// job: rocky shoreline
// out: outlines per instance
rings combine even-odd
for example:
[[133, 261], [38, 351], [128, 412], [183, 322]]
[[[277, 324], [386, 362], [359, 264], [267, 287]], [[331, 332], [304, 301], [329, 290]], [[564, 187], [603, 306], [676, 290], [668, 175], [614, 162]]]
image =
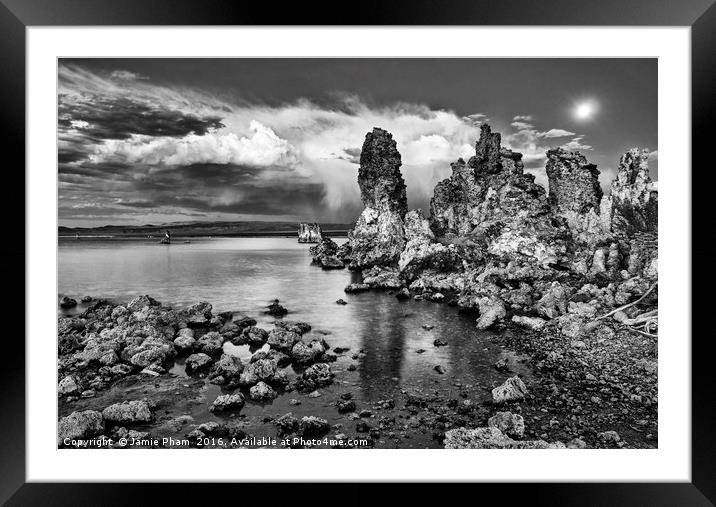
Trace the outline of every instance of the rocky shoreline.
[[[468, 385], [451, 378], [449, 389], [403, 389], [395, 397], [360, 406], [346, 384], [368, 351], [351, 351], [311, 331], [310, 323], [285, 320], [287, 309], [276, 299], [265, 310], [276, 319], [271, 329], [260, 328], [254, 318], [233, 312], [213, 314], [211, 304], [203, 302], [182, 310], [165, 307], [147, 295], [123, 304], [96, 300], [78, 316], [60, 318], [58, 328], [59, 446], [80, 446], [77, 441], [100, 439], [110, 446], [129, 436], [150, 446], [253, 447], [243, 439], [251, 432], [276, 439], [275, 447], [406, 447], [413, 440], [426, 447], [467, 448], [656, 448], [658, 431], [657, 360], [658, 303], [657, 236], [657, 188], [649, 178], [646, 151], [634, 149], [623, 155], [609, 196], [602, 195], [596, 167], [579, 154], [560, 149], [548, 151], [549, 195], [523, 168], [520, 155], [501, 146], [500, 135], [483, 125], [473, 158], [453, 163], [451, 176], [436, 186], [429, 217], [408, 208], [398, 149], [389, 132], [377, 128], [367, 134], [361, 153], [358, 181], [365, 208], [345, 243], [340, 246], [325, 235], [310, 250], [313, 262], [324, 269], [350, 269], [360, 272], [360, 281], [346, 286], [346, 295], [375, 290], [390, 291], [397, 299], [450, 304], [474, 316], [476, 330], [492, 330], [495, 343], [512, 352], [492, 366], [500, 380], [493, 385]], [[255, 416], [251, 427], [244, 416], [250, 405], [285, 401], [296, 409], [282, 414]], [[340, 418], [332, 422], [308, 412], [314, 399], [326, 396]], [[227, 342], [252, 349], [247, 362], [223, 351]], [[450, 346], [450, 338], [436, 336], [433, 347]], [[432, 375], [445, 375], [442, 365], [435, 365]], [[59, 305], [70, 308], [74, 301], [64, 297]], [[179, 444], [160, 440], [174, 436]]]

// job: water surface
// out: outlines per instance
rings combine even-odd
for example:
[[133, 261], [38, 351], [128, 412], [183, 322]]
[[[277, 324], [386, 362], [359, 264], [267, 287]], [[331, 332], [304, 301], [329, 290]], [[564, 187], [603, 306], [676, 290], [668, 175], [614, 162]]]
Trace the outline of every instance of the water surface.
[[[91, 240], [59, 239], [59, 293], [78, 299], [85, 295], [125, 302], [137, 295], [148, 294], [166, 305], [178, 307], [190, 305], [202, 300], [211, 302], [215, 311], [239, 311], [257, 319], [260, 326], [270, 329], [274, 319], [262, 313], [269, 301], [277, 297], [289, 311], [286, 319], [308, 321], [313, 327], [311, 334], [323, 336], [331, 346], [351, 348], [331, 368], [339, 374], [335, 385], [326, 389], [324, 397], [313, 399], [292, 392], [266, 405], [249, 403], [241, 413], [246, 416], [280, 415], [289, 411], [327, 417], [331, 423], [351, 424], [331, 406], [341, 392], [352, 391], [359, 405], [395, 397], [400, 390], [449, 393], [468, 388], [476, 399], [489, 397], [489, 390], [505, 379], [491, 367], [504, 352], [490, 341], [491, 334], [475, 330], [474, 317], [461, 314], [455, 307], [424, 301], [399, 301], [389, 292], [375, 291], [357, 294], [344, 294], [345, 285], [359, 280], [359, 275], [346, 270], [325, 271], [310, 263], [309, 245], [296, 243], [295, 238], [206, 238], [160, 246], [155, 240]], [[227, 343], [224, 350], [247, 360], [253, 350]], [[218, 419], [204, 408], [193, 415], [197, 420]], [[219, 387], [206, 384], [208, 404], [220, 391]], [[432, 445], [428, 434], [425, 439], [412, 440], [411, 447]], [[184, 375], [183, 362], [180, 358], [171, 372]], [[287, 403], [292, 397], [301, 397], [302, 405], [298, 408]], [[448, 346], [437, 347], [432, 344], [436, 338], [448, 341]], [[446, 370], [444, 375], [433, 370], [438, 364]], [[349, 303], [343, 306], [334, 303], [339, 297]], [[352, 356], [360, 351], [365, 353], [358, 358]], [[356, 371], [347, 370], [352, 363]]]

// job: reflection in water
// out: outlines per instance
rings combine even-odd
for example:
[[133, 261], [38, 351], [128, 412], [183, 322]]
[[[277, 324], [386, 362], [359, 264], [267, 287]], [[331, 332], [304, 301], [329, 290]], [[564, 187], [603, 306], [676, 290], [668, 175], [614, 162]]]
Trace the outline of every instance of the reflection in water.
[[[310, 264], [309, 245], [298, 244], [294, 238], [223, 238], [194, 240], [190, 244], [178, 243], [167, 246], [145, 240], [59, 241], [59, 292], [78, 299], [83, 295], [126, 301], [137, 295], [149, 294], [168, 306], [186, 306], [202, 300], [212, 302], [215, 312], [232, 311], [245, 313], [257, 319], [262, 327], [270, 330], [274, 319], [262, 313], [269, 301], [277, 297], [290, 310], [286, 319], [308, 321], [314, 328], [307, 338], [325, 337], [332, 347], [351, 347], [331, 368], [340, 373], [337, 384], [323, 389], [324, 398], [302, 397], [301, 410], [327, 418], [332, 423], [345, 422], [345, 416], [337, 413], [330, 397], [350, 389], [359, 407], [376, 400], [399, 399], [399, 390], [455, 392], [455, 385], [472, 387], [475, 397], [489, 397], [489, 388], [505, 379], [492, 366], [502, 351], [489, 340], [491, 334], [475, 330], [474, 318], [459, 313], [455, 307], [423, 301], [400, 301], [388, 292], [374, 291], [357, 294], [345, 294], [343, 288], [360, 276], [347, 270], [325, 271]], [[268, 410], [277, 415], [298, 409], [287, 402], [293, 395], [280, 397], [266, 405], [248, 402], [241, 414], [262, 419]], [[227, 342], [223, 350], [247, 361], [252, 351], [247, 347], [236, 347]], [[203, 403], [192, 415], [199, 420], [216, 420]], [[220, 393], [220, 388], [206, 383], [207, 400]], [[184, 376], [184, 366], [180, 359], [171, 371]], [[448, 341], [448, 347], [434, 347], [436, 337]], [[444, 376], [433, 370], [438, 364], [446, 370]], [[340, 297], [349, 303], [344, 306], [334, 303]], [[82, 311], [82, 304], [72, 311]], [[364, 353], [353, 359], [362, 349]]]

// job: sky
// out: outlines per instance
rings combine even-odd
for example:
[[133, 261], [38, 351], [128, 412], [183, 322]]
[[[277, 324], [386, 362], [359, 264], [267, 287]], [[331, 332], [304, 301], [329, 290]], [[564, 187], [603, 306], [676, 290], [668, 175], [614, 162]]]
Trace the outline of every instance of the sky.
[[349, 223], [363, 210], [357, 180], [359, 152], [366, 133], [376, 126], [391, 131], [401, 154], [409, 207], [427, 209], [435, 184], [450, 175], [450, 162], [473, 155], [480, 124], [487, 121], [502, 137], [504, 145], [523, 154], [525, 168], [547, 189], [545, 150], [559, 146], [582, 153], [601, 170], [600, 184], [607, 193], [621, 154], [633, 147], [651, 149], [649, 164], [652, 178], [658, 181], [657, 124], [657, 59], [250, 59], [61, 59], [58, 66], [58, 131], [59, 225], [68, 226], [134, 225], [200, 221], [247, 220], [287, 220]]

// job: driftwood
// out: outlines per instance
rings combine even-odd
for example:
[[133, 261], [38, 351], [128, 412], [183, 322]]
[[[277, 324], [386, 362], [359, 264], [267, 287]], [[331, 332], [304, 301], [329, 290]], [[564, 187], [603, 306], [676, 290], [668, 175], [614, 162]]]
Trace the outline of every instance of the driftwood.
[[640, 298], [633, 302], [622, 306], [606, 314], [596, 318], [595, 320], [601, 320], [614, 314], [620, 311], [624, 310], [633, 306], [637, 304], [647, 297], [654, 289], [658, 284], [658, 282], [655, 282]]

